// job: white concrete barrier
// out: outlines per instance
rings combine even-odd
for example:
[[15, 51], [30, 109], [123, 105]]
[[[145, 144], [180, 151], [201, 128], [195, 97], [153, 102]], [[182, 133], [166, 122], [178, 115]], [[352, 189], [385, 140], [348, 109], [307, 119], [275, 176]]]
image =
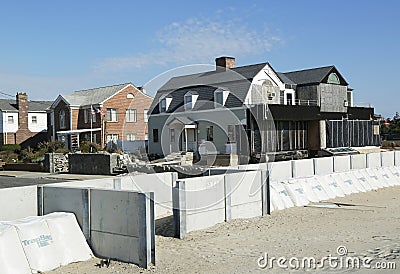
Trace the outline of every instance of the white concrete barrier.
[[341, 173], [336, 173], [331, 175], [332, 177], [336, 182], [342, 190], [345, 195], [349, 195], [349, 194], [353, 193], [353, 191], [351, 187], [347, 184], [344, 181], [341, 175]]
[[394, 152], [395, 156], [395, 164], [396, 166], [400, 166], [400, 151], [396, 151]]
[[353, 170], [352, 173], [353, 177], [358, 180], [359, 184], [363, 186], [362, 187], [367, 191], [370, 191], [374, 189], [370, 184], [369, 181], [365, 175], [360, 172], [360, 170]]
[[322, 176], [317, 176], [316, 178], [322, 187], [325, 191], [329, 199], [332, 199], [337, 197], [337, 194], [333, 191], [331, 186], [326, 182], [328, 181], [324, 179], [324, 178], [329, 175], [326, 175]]
[[314, 175], [314, 166], [313, 159], [302, 159], [300, 160], [292, 160], [292, 166], [293, 178], [300, 178], [309, 177]]
[[37, 216], [37, 186], [35, 185], [33, 186], [28, 186], [8, 188], [0, 189], [0, 221], [5, 221], [14, 220], [30, 216]]
[[309, 180], [311, 178], [302, 178], [304, 179], [299, 179], [298, 181], [302, 186], [307, 197], [310, 202], [318, 202], [322, 200], [318, 197], [318, 196], [313, 189], [313, 187]]
[[311, 177], [313, 178], [308, 178], [306, 179], [307, 181], [311, 186], [312, 190], [316, 195], [320, 201], [328, 200], [329, 198], [329, 196], [324, 189], [321, 184], [317, 177]]
[[379, 153], [367, 153], [366, 156], [367, 168], [374, 168], [381, 167], [381, 154]]
[[388, 187], [389, 186], [386, 181], [380, 174], [375, 171], [378, 169], [374, 168], [367, 168], [365, 171], [369, 176], [371, 180], [372, 181], [373, 181], [378, 188]]
[[354, 155], [350, 155], [351, 169], [365, 169], [367, 167], [366, 164], [366, 154], [356, 154]]
[[347, 156], [336, 156], [332, 157], [334, 158], [333, 163], [334, 161], [334, 172], [346, 172], [350, 170], [350, 155], [345, 155]]
[[292, 178], [292, 166], [291, 161], [283, 161], [279, 162], [274, 162], [268, 163], [268, 172], [269, 170], [270, 181], [274, 181], [287, 180], [291, 178]]
[[[344, 191], [343, 190], [335, 179], [332, 175], [324, 175], [326, 176], [322, 176], [318, 179], [323, 182], [321, 184], [324, 188], [325, 190], [328, 186], [330, 188], [337, 198], [338, 197], [344, 197], [345, 195]], [[327, 191], [326, 191], [327, 193], [329, 192]]]
[[383, 167], [387, 167], [394, 166], [395, 164], [395, 156], [394, 151], [387, 151], [385, 152], [381, 152], [381, 166]]
[[186, 233], [207, 228], [219, 223], [226, 221], [225, 201], [226, 193], [230, 193], [229, 185], [225, 183], [225, 175], [216, 175], [212, 176], [192, 178], [177, 181], [173, 189], [173, 201], [175, 229], [175, 235], [180, 238], [185, 237]]
[[357, 178], [365, 179], [369, 185], [370, 185], [373, 190], [379, 189], [381, 186], [378, 181], [378, 178], [376, 176], [372, 177], [371, 176], [367, 171], [367, 169], [363, 169], [358, 171], [360, 177]]
[[382, 177], [384, 181], [385, 180], [388, 186], [393, 186], [397, 185], [397, 178], [395, 178], [390, 170], [388, 170], [388, 167], [384, 167], [377, 169], [376, 172], [380, 177], [381, 179]]
[[225, 194], [230, 195], [229, 199], [226, 199], [226, 211], [230, 210], [230, 216], [232, 219], [241, 218], [249, 218], [258, 216], [262, 216], [262, 202], [261, 179], [261, 171], [251, 171], [247, 172], [230, 174], [225, 175], [225, 184], [229, 184], [229, 189], [230, 193]]
[[315, 158], [313, 159], [314, 163], [314, 169], [315, 175], [325, 175], [333, 173], [333, 157], [323, 157], [321, 158]]

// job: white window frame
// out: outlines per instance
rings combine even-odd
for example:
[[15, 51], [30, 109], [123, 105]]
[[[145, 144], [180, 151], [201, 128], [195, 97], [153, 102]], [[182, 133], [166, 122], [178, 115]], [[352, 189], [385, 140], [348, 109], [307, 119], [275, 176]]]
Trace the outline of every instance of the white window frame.
[[11, 115], [7, 117], [7, 123], [10, 124], [14, 124], [14, 116], [11, 116]]
[[[229, 94], [229, 90], [218, 88], [214, 93], [214, 107], [216, 108], [220, 108], [224, 107]], [[218, 94], [222, 94], [222, 102], [217, 102], [217, 95], [220, 95]]]
[[135, 109], [126, 109], [126, 122], [137, 122], [137, 110]]
[[107, 122], [118, 122], [118, 108], [107, 108]]
[[136, 141], [137, 139], [136, 138], [136, 134], [132, 133], [128, 133], [127, 135], [126, 133], [126, 140], [129, 141]]
[[144, 122], [147, 123], [148, 123], [148, 112], [149, 110], [148, 109], [144, 109]]
[[38, 120], [37, 122], [37, 116], [35, 115], [36, 116], [31, 116], [31, 123], [33, 124], [37, 124]]

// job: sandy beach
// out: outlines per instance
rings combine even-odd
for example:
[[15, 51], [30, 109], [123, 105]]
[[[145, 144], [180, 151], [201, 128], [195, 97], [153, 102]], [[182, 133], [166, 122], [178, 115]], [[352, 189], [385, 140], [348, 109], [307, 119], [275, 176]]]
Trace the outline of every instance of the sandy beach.
[[[322, 207], [297, 207], [274, 212], [270, 216], [247, 219], [240, 219], [217, 225], [206, 230], [189, 233], [186, 238], [182, 240], [169, 237], [172, 233], [172, 226], [169, 220], [157, 221], [156, 238], [156, 266], [146, 270], [130, 264], [111, 261], [109, 268], [96, 266], [100, 260], [96, 258], [88, 261], [69, 265], [47, 273], [51, 274], [72, 273], [145, 273], [150, 272], [165, 273], [281, 273], [291, 270], [288, 261], [286, 263], [287, 269], [279, 268], [276, 263], [271, 269], [268, 265], [265, 269], [258, 266], [258, 261], [264, 263], [259, 257], [284, 257], [289, 260], [293, 256], [301, 260], [304, 256], [316, 258], [317, 264], [321, 265], [322, 258], [329, 255], [341, 257], [336, 253], [339, 246], [346, 247], [347, 257], [366, 258], [371, 258], [368, 264], [372, 268], [380, 267], [393, 268], [395, 264], [400, 269], [400, 186], [363, 193], [354, 194], [341, 198], [330, 200], [331, 204], [325, 207], [326, 203], [319, 203]], [[317, 272], [331, 272], [344, 273], [356, 271], [358, 273], [376, 273], [378, 269], [361, 269], [330, 267], [326, 260], [324, 266]], [[398, 273], [398, 270], [391, 269], [379, 270], [383, 273]], [[347, 204], [331, 209], [333, 202]], [[314, 272], [318, 270], [308, 268], [297, 272]]]

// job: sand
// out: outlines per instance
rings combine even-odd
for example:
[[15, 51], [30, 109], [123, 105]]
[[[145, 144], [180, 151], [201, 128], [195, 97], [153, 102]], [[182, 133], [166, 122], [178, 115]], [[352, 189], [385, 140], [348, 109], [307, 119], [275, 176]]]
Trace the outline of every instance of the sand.
[[[270, 216], [248, 219], [240, 219], [217, 225], [205, 230], [189, 233], [186, 238], [182, 240], [168, 237], [172, 232], [172, 227], [168, 220], [157, 221], [156, 252], [156, 266], [146, 270], [134, 265], [112, 261], [109, 268], [96, 266], [100, 260], [96, 258], [85, 262], [72, 264], [49, 272], [53, 274], [68, 273], [144, 273], [148, 272], [165, 273], [276, 273], [288, 272], [275, 264], [273, 269], [258, 267], [257, 260], [262, 256], [286, 257], [288, 260], [292, 255], [300, 259], [304, 256], [314, 256], [320, 262], [322, 258], [329, 255], [338, 256], [336, 252], [339, 246], [345, 246], [348, 251], [347, 256], [362, 258], [366, 256], [373, 258], [370, 264], [374, 267], [376, 262], [393, 262], [400, 270], [400, 187], [396, 186], [365, 193], [352, 194], [343, 198], [335, 198], [329, 202], [354, 204], [358, 206], [345, 206], [334, 208], [297, 207], [274, 212]], [[336, 269], [325, 267], [317, 272], [327, 272], [348, 273], [349, 269]], [[379, 270], [363, 269], [355, 271], [359, 273], [375, 273]], [[386, 270], [382, 273], [398, 273], [399, 270]], [[303, 273], [304, 269], [297, 272]], [[314, 272], [315, 270], [305, 269]]]

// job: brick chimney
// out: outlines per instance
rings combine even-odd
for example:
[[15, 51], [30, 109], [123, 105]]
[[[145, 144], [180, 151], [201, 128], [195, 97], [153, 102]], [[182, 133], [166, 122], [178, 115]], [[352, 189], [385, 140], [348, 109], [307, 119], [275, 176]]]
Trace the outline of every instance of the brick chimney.
[[18, 124], [19, 130], [29, 129], [28, 128], [28, 97], [26, 93], [17, 93], [16, 98], [17, 107], [19, 112], [18, 113]]
[[216, 65], [216, 71], [225, 71], [232, 68], [235, 68], [235, 58], [233, 57], [222, 56], [215, 59]]

